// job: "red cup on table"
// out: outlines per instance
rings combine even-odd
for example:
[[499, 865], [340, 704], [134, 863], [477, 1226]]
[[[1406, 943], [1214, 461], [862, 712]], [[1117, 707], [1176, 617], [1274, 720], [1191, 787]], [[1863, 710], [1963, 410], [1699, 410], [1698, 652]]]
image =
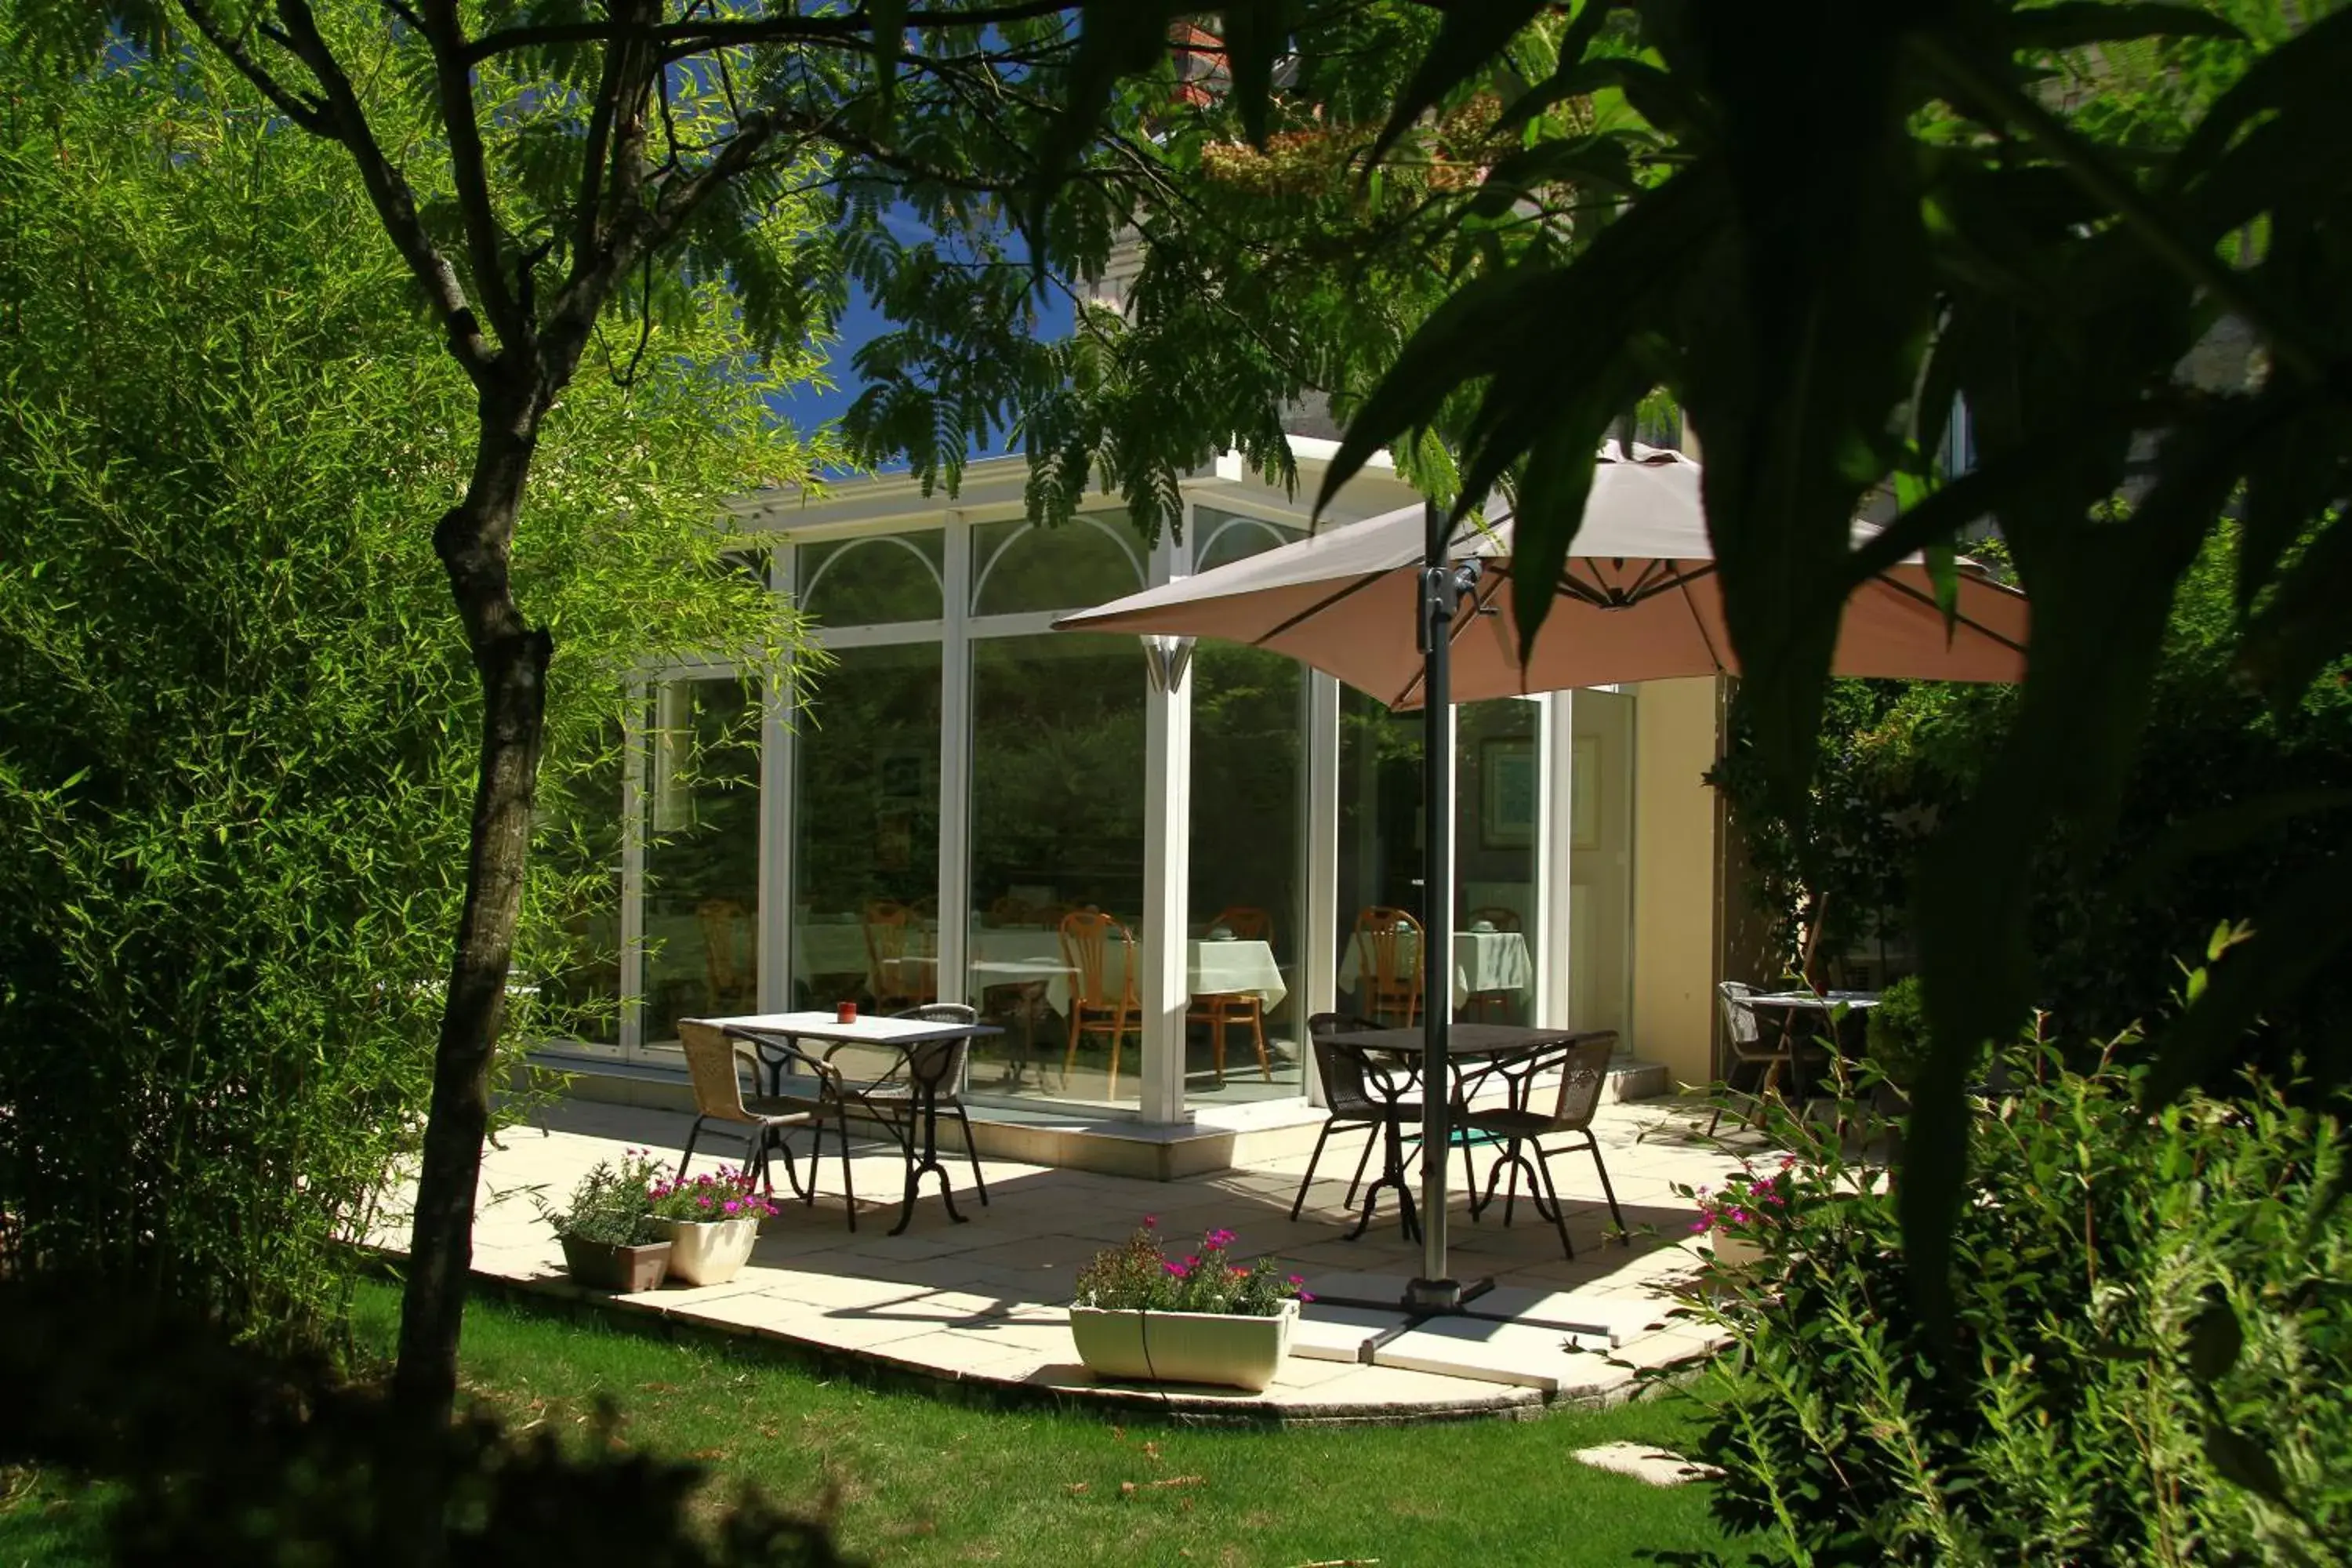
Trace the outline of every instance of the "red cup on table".
[[854, 1024], [857, 1018], [857, 1004], [854, 1001], [844, 1001], [837, 1004], [836, 1010], [836, 1022], [844, 1025]]

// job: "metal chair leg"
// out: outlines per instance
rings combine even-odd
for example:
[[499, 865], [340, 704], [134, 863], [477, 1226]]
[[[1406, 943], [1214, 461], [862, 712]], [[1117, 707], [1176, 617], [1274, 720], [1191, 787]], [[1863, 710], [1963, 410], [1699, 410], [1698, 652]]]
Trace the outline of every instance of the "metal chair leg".
[[1549, 1153], [1538, 1141], [1536, 1144], [1536, 1157], [1535, 1167], [1544, 1186], [1548, 1189], [1551, 1206], [1551, 1217], [1563, 1245], [1565, 1256], [1571, 1260], [1574, 1256], [1573, 1247], [1565, 1221], [1564, 1206], [1559, 1200], [1555, 1183], [1549, 1169]]
[[695, 1146], [703, 1127], [706, 1118], [698, 1114], [687, 1139], [677, 1178], [682, 1182], [687, 1174]]
[[[847, 1131], [845, 1105], [837, 1105], [837, 1131], [840, 1146], [840, 1160], [844, 1174], [845, 1196], [849, 1228], [853, 1233], [856, 1228], [856, 1201], [851, 1169], [851, 1156]], [[814, 1184], [813, 1180], [811, 1185], [814, 1194]]]
[[978, 1156], [971, 1121], [965, 1108], [959, 1102], [952, 1108], [959, 1122], [978, 1193], [983, 1206], [988, 1206], [990, 1201]]
[[1312, 1153], [1290, 1212], [1290, 1218], [1294, 1221], [1297, 1220], [1302, 1210], [1305, 1197], [1310, 1188], [1316, 1168], [1332, 1130], [1332, 1122], [1327, 1118]]
[[1344, 1201], [1346, 1206], [1352, 1209], [1373, 1149], [1384, 1138], [1384, 1128], [1379, 1124], [1368, 1124], [1368, 1138]]
[[1630, 1247], [1630, 1233], [1626, 1227], [1596, 1139], [1588, 1131], [1586, 1135], [1588, 1148], [1593, 1158], [1611, 1212], [1612, 1222], [1616, 1226], [1622, 1244]]

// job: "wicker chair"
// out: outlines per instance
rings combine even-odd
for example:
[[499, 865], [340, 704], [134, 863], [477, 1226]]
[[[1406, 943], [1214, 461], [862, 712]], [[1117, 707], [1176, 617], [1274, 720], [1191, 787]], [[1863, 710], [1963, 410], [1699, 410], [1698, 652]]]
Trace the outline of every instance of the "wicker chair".
[[1366, 1014], [1383, 1022], [1402, 1014], [1402, 1026], [1411, 1026], [1417, 1019], [1423, 1001], [1420, 952], [1423, 927], [1417, 917], [1400, 908], [1369, 905], [1359, 913], [1353, 932], [1358, 950], [1360, 998]]
[[[1767, 1042], [1751, 1000], [1755, 989], [1738, 981], [1722, 981], [1717, 986], [1734, 1067], [1761, 1065], [1765, 1070], [1755, 1098], [1755, 1109], [1747, 1124], [1760, 1125], [1766, 1100], [1777, 1096], [1782, 1069], [1795, 1068], [1795, 1049], [1785, 1026], [1774, 1040]], [[1714, 1137], [1724, 1110], [1719, 1100], [1704, 1136]]]
[[[1631, 1244], [1591, 1122], [1601, 1100], [1617, 1037], [1613, 1031], [1595, 1031], [1534, 1053], [1517, 1062], [1501, 1064], [1496, 1070], [1510, 1081], [1512, 1101], [1508, 1107], [1471, 1110], [1466, 1118], [1469, 1129], [1506, 1142], [1505, 1151], [1491, 1165], [1485, 1194], [1474, 1205], [1474, 1215], [1493, 1202], [1495, 1185], [1507, 1167], [1512, 1173], [1505, 1201], [1504, 1224], [1510, 1223], [1519, 1173], [1528, 1174], [1531, 1197], [1539, 1215], [1553, 1220], [1568, 1257], [1574, 1257], [1563, 1210], [1548, 1163], [1552, 1154], [1584, 1149], [1591, 1153], [1620, 1239]], [[1559, 1075], [1558, 1093], [1549, 1112], [1530, 1105], [1537, 1079], [1556, 1070]], [[1543, 1138], [1562, 1134], [1577, 1140], [1561, 1148], [1545, 1148]]]
[[[928, 1088], [938, 1109], [951, 1113], [959, 1124], [978, 1193], [984, 1207], [990, 1202], [961, 1090], [973, 1042], [967, 1038], [919, 1044], [908, 1052], [903, 1071], [888, 1079], [847, 1086], [845, 1092], [878, 1117], [901, 1127], [908, 1161], [914, 1159], [916, 1088]], [[937, 1023], [970, 1024], [978, 1021], [977, 1009], [961, 1004], [931, 1003], [896, 1013], [891, 1016]]]
[[767, 1152], [777, 1148], [784, 1153], [788, 1185], [796, 1195], [806, 1195], [784, 1133], [789, 1129], [812, 1124], [812, 1111], [797, 1102], [761, 1096], [748, 1100], [742, 1096], [739, 1057], [734, 1043], [718, 1027], [699, 1021], [681, 1019], [677, 1025], [698, 1114], [685, 1145], [678, 1173], [683, 1180], [705, 1126], [725, 1127], [744, 1140], [743, 1170], [758, 1169], [764, 1191], [773, 1193]]
[[1289, 1215], [1297, 1220], [1325, 1145], [1334, 1131], [1361, 1127], [1371, 1131], [1346, 1194], [1344, 1205], [1351, 1207], [1381, 1129], [1391, 1120], [1418, 1120], [1421, 1107], [1415, 1102], [1402, 1102], [1392, 1106], [1370, 1091], [1365, 1083], [1360, 1060], [1351, 1052], [1327, 1044], [1326, 1037], [1331, 1034], [1379, 1027], [1370, 1020], [1328, 1013], [1316, 1015], [1308, 1020], [1308, 1032], [1328, 1107], [1328, 1117], [1317, 1142]]
[[[1064, 1078], [1075, 1068], [1078, 1048], [1088, 1034], [1108, 1034], [1111, 1040], [1106, 1099], [1115, 1099], [1123, 1040], [1130, 1033], [1141, 1037], [1141, 1013], [1132, 931], [1113, 918], [1091, 910], [1066, 914], [1059, 922], [1060, 942], [1072, 983]], [[1113, 940], [1122, 944], [1122, 973], [1114, 996], [1108, 980], [1108, 947]]]
[[[1265, 1031], [1265, 1011], [1261, 998], [1255, 994], [1205, 994], [1194, 996], [1186, 1016], [1186, 1023], [1206, 1025], [1210, 1035], [1213, 1072], [1219, 1087], [1223, 1084], [1227, 1029], [1245, 1026], [1250, 1031], [1264, 1080], [1272, 1082], [1270, 1059]], [[1229, 930], [1237, 940], [1273, 942], [1275, 923], [1268, 910], [1250, 906], [1232, 906], [1222, 911], [1212, 923], [1212, 929]]]

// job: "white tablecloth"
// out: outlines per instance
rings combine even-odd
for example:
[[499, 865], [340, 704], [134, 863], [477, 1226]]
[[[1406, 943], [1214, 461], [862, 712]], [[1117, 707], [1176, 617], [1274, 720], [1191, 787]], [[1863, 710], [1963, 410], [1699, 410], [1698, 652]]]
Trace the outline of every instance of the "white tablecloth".
[[[1455, 931], [1453, 941], [1452, 1003], [1458, 1010], [1472, 994], [1484, 992], [1521, 993], [1531, 987], [1533, 977], [1531, 953], [1523, 933], [1513, 931]], [[1361, 944], [1351, 934], [1342, 953], [1338, 974], [1339, 989], [1355, 991], [1362, 973]], [[1397, 939], [1399, 963], [1408, 974], [1420, 964], [1418, 936], [1407, 932]]]
[[1271, 1013], [1287, 996], [1287, 988], [1269, 943], [1262, 940], [1192, 941], [1187, 945], [1188, 985], [1191, 995], [1234, 994], [1255, 996], [1265, 1012]]

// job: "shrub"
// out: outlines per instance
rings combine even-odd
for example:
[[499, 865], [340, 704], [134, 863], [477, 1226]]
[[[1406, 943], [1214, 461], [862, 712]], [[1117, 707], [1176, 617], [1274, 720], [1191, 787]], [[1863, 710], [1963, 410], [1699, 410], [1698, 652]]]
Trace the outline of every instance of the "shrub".
[[644, 1149], [627, 1149], [619, 1163], [602, 1160], [578, 1182], [566, 1206], [560, 1211], [538, 1201], [541, 1215], [561, 1238], [607, 1246], [641, 1245], [663, 1239], [656, 1226], [656, 1187], [660, 1183], [659, 1167]]
[[2081, 1563], [2340, 1562], [2352, 1524], [2352, 1208], [2328, 1200], [2347, 1172], [2340, 1127], [2257, 1079], [2229, 1105], [2200, 1097], [2151, 1114], [2135, 1102], [2136, 1073], [2105, 1056], [2076, 1071], [2047, 1047], [2021, 1046], [2006, 1058], [2018, 1091], [1979, 1107], [1972, 1141], [1977, 1198], [1962, 1211], [1956, 1239], [1956, 1333], [1946, 1350], [1912, 1311], [1894, 1197], [1884, 1176], [1785, 1112], [1771, 1126], [1790, 1159], [1711, 1197], [1702, 1226], [1756, 1261], [1718, 1270], [1688, 1310], [1732, 1335], [1737, 1371], [1716, 1386], [1705, 1457], [1725, 1470], [1716, 1506], [1729, 1527], [1761, 1537], [1760, 1561], [1823, 1563]]
[[1866, 1035], [1869, 1056], [1887, 1079], [1900, 1089], [1907, 1089], [1926, 1058], [1928, 1041], [1918, 979], [1915, 976], [1897, 980], [1882, 993], [1877, 1005], [1866, 1015]]
[[1228, 1256], [1236, 1234], [1223, 1227], [1206, 1232], [1197, 1251], [1171, 1259], [1163, 1250], [1156, 1221], [1148, 1217], [1122, 1247], [1102, 1250], [1076, 1277], [1075, 1304], [1111, 1310], [1144, 1310], [1260, 1316], [1276, 1316], [1286, 1300], [1309, 1300], [1300, 1276], [1284, 1274], [1277, 1260], [1265, 1256], [1247, 1265], [1233, 1264]]

